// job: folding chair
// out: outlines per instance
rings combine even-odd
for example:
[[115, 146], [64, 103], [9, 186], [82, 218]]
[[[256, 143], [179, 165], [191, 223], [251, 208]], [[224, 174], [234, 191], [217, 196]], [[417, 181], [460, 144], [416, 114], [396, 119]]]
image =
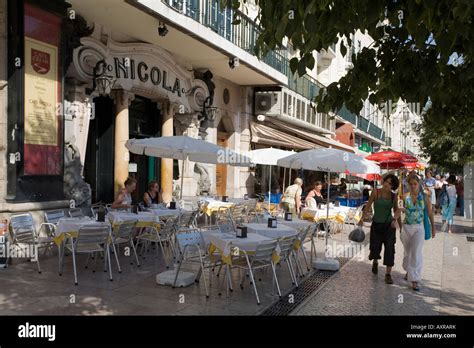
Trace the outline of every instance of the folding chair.
[[68, 213], [71, 218], [80, 218], [84, 217], [84, 216], [83, 212], [81, 208], [72, 208], [74, 209], [69, 209], [69, 211]]
[[260, 305], [260, 301], [254, 275], [254, 271], [270, 267], [272, 268], [273, 276], [273, 282], [276, 283], [278, 294], [281, 298], [281, 293], [275, 269], [275, 265], [273, 261], [273, 256], [278, 244], [278, 240], [272, 240], [259, 243], [255, 252], [255, 253], [249, 255], [245, 250], [240, 250], [240, 252], [244, 257], [233, 260], [232, 267], [244, 270], [240, 284], [241, 289], [243, 289], [243, 284], [246, 272], [249, 271], [250, 282], [253, 287], [258, 305]]
[[[143, 242], [142, 247], [140, 255], [143, 255], [144, 248], [146, 253], [148, 249], [149, 243], [153, 242], [159, 244], [161, 249], [166, 266], [166, 268], [169, 268], [169, 263], [165, 249], [164, 243], [167, 243], [173, 257], [176, 257], [176, 250], [174, 244], [175, 240], [175, 236], [177, 225], [177, 217], [169, 217], [165, 223], [161, 224], [160, 229], [158, 229], [155, 227], [146, 227], [137, 237], [136, 248], [138, 248], [138, 243]], [[156, 249], [156, 253], [158, 257], [158, 249]]]
[[[129, 243], [132, 249], [137, 263], [137, 267], [140, 267], [140, 265], [138, 257], [133, 239], [135, 230], [138, 220], [131, 220], [125, 221], [120, 223], [113, 228], [112, 235], [112, 245], [120, 247], [119, 246], [124, 243]], [[114, 252], [118, 268], [118, 272], [120, 273], [122, 272], [118, 258], [118, 254], [114, 247]], [[133, 262], [130, 263], [133, 264]]]
[[[20, 214], [15, 214], [10, 217], [10, 231], [12, 238], [12, 244], [23, 250], [20, 246], [20, 244], [25, 244], [29, 246], [33, 246], [34, 253], [34, 257], [37, 263], [38, 273], [41, 273], [38, 249], [44, 247], [46, 248], [44, 253], [50, 248], [54, 246], [54, 242], [53, 239], [56, 226], [52, 223], [45, 222], [41, 224], [38, 232], [37, 232], [33, 218], [30, 213], [24, 213]], [[41, 237], [39, 233], [43, 227], [49, 227], [45, 232], [47, 237]]]
[[292, 264], [291, 260], [291, 256], [294, 256], [293, 248], [297, 239], [297, 235], [292, 237], [286, 237], [280, 238], [278, 242], [280, 250], [280, 259], [279, 263], [286, 262], [290, 275], [293, 284], [298, 287], [297, 277]]
[[199, 282], [201, 276], [203, 277], [206, 295], [206, 298], [209, 298], [209, 285], [205, 273], [205, 269], [215, 267], [216, 261], [211, 260], [209, 255], [206, 251], [206, 246], [200, 231], [196, 229], [188, 229], [188, 230], [177, 233], [176, 236], [177, 245], [179, 252], [178, 266], [176, 272], [175, 279], [173, 283], [173, 288], [175, 287], [181, 268], [184, 263], [199, 264], [199, 270], [196, 276], [195, 281]]
[[[110, 226], [103, 224], [89, 224], [80, 227], [76, 238], [69, 238], [70, 244], [66, 243], [65, 247], [72, 253], [73, 259], [74, 281], [76, 286], [78, 284], [76, 258], [76, 254], [84, 253], [89, 254], [95, 254], [98, 252], [106, 252], [106, 256], [104, 266], [106, 268], [108, 263], [110, 281], [113, 281], [111, 266], [110, 251], [109, 247], [111, 235]], [[62, 274], [63, 268], [64, 248], [61, 254], [60, 276]]]

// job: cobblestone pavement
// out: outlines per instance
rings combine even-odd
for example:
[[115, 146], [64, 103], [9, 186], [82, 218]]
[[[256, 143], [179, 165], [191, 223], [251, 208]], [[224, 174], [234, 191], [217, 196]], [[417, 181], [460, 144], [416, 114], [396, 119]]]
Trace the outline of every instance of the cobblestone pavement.
[[[396, 246], [396, 259], [393, 273], [394, 285], [387, 285], [383, 282], [385, 271], [383, 266], [379, 266], [379, 274], [374, 276], [371, 272], [371, 263], [368, 259], [368, 245], [359, 254], [328, 281], [323, 287], [294, 310], [291, 315], [474, 315], [474, 243], [466, 240], [466, 232], [471, 232], [471, 228], [467, 228], [460, 222], [453, 230], [453, 234], [438, 232], [436, 238], [425, 242], [423, 253], [424, 257], [423, 280], [420, 293], [415, 293], [404, 279], [404, 272], [401, 266], [403, 254], [403, 247], [398, 234]], [[437, 230], [440, 230], [440, 221], [437, 215]]]

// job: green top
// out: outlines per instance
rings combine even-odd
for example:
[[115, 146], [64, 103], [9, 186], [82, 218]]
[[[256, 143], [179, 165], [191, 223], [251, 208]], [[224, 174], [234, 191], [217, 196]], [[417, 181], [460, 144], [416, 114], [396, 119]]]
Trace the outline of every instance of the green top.
[[373, 221], [377, 223], [384, 223], [389, 222], [392, 217], [392, 215], [391, 210], [393, 206], [393, 202], [391, 198], [389, 199], [384, 198], [379, 196], [374, 202], [374, 212]]

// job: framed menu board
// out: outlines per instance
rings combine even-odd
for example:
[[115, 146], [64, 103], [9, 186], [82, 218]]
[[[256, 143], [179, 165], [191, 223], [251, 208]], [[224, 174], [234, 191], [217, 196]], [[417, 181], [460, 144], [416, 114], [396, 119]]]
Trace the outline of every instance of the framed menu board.
[[61, 45], [61, 18], [58, 16], [39, 7], [26, 3], [24, 11], [24, 130], [23, 145], [24, 149], [23, 162], [23, 175], [33, 176], [38, 175], [62, 175], [63, 149], [62, 115], [58, 115], [56, 111], [61, 100], [61, 87], [62, 78], [60, 49]]
[[45, 43], [25, 36], [25, 60], [27, 63], [25, 67], [25, 123], [24, 144], [53, 146], [57, 146], [57, 129], [58, 125], [56, 113], [58, 81], [57, 60], [57, 47]]

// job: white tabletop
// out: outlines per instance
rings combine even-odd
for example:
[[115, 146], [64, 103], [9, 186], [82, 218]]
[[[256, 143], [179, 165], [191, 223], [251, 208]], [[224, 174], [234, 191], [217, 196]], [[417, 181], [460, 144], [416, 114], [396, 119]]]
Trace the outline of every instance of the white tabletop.
[[305, 220], [298, 219], [294, 219], [291, 221], [287, 221], [283, 219], [278, 219], [278, 226], [282, 225], [290, 227], [296, 230], [301, 229], [303, 229], [312, 224], [312, 222]]
[[267, 237], [272, 239], [297, 235], [297, 232], [295, 228], [291, 227], [281, 224], [282, 221], [277, 221], [277, 228], [269, 228], [267, 223], [252, 223], [244, 224], [247, 228], [248, 236], [252, 234], [256, 234]]
[[125, 212], [108, 212], [107, 217], [113, 224], [132, 220], [137, 220], [140, 222], [159, 222], [159, 217], [154, 214], [150, 212], [139, 212], [138, 214]]
[[237, 238], [234, 233], [223, 233], [211, 231], [203, 231], [202, 234], [205, 243], [208, 244], [212, 243], [216, 247], [221, 250], [224, 256], [229, 256], [231, 247], [236, 247], [242, 250], [249, 251], [256, 251], [258, 244], [263, 241], [268, 241], [273, 239], [258, 234], [252, 233], [247, 234], [247, 238]]
[[78, 232], [79, 228], [82, 226], [89, 224], [101, 224], [110, 225], [109, 221], [103, 222], [101, 223], [96, 221], [96, 220], [89, 217], [75, 218], [70, 218], [64, 217], [66, 218], [60, 218], [57, 225], [56, 234], [61, 234], [65, 233]]
[[147, 212], [153, 213], [154, 215], [158, 217], [177, 216], [182, 212], [187, 212], [187, 210], [181, 209], [153, 209], [149, 208], [148, 207]]

